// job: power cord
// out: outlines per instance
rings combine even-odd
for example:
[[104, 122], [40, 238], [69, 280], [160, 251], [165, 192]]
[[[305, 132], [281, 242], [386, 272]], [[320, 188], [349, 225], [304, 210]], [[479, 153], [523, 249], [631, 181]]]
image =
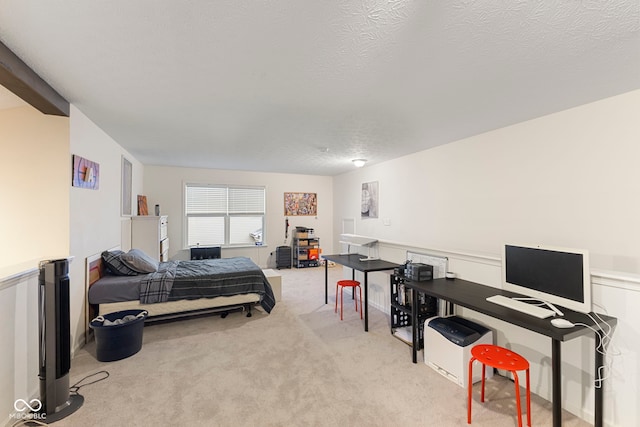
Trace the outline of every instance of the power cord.
[[[613, 349], [613, 351], [607, 350], [611, 344], [613, 327], [603, 320], [599, 314], [594, 312], [586, 314], [594, 324], [590, 325], [580, 322], [573, 324], [576, 326], [582, 326], [586, 327], [594, 332], [598, 340], [598, 344], [595, 350], [605, 358], [605, 363], [598, 368], [598, 372], [595, 373], [596, 377], [594, 381], [596, 388], [601, 388], [605, 379], [608, 379], [612, 364], [611, 356], [617, 356], [622, 355], [620, 351]], [[539, 300], [535, 298], [513, 298], [515, 299], [532, 301], [531, 305], [542, 306], [546, 305], [544, 301]], [[593, 303], [596, 306], [606, 312], [603, 307]], [[602, 325], [606, 325], [606, 331]]]
[[20, 419], [10, 426], [13, 427], [27, 427], [42, 426], [46, 426], [50, 425], [37, 420], [25, 418], [27, 419]]
[[[601, 388], [605, 379], [607, 379], [611, 370], [612, 362], [611, 357], [616, 356], [620, 356], [621, 352], [615, 348], [608, 350], [611, 345], [613, 328], [598, 315], [600, 314], [594, 313], [586, 313], [595, 326], [590, 325], [583, 323], [576, 323], [575, 325], [583, 326], [588, 328], [594, 332], [598, 340], [596, 351], [604, 357], [605, 361], [603, 365], [599, 367], [597, 372], [595, 373], [596, 377], [594, 381], [596, 388]], [[606, 325], [606, 329], [602, 325]], [[598, 306], [602, 309], [604, 307]]]
[[[102, 381], [108, 378], [110, 375], [108, 371], [102, 370], [86, 376], [76, 383], [70, 387], [70, 393], [79, 394], [79, 390], [83, 387]], [[94, 380], [81, 385], [80, 384], [84, 381], [99, 374], [103, 374], [104, 376], [100, 378]]]

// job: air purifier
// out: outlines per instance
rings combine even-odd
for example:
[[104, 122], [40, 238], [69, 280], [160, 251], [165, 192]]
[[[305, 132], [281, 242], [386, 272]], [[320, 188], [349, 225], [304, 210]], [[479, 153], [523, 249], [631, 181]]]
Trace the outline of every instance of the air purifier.
[[64, 259], [49, 261], [40, 262], [39, 275], [39, 371], [41, 400], [42, 406], [40, 412], [46, 412], [44, 418], [48, 424], [66, 417], [81, 407], [84, 399], [79, 393], [71, 395], [69, 388], [69, 374], [71, 363], [70, 308], [70, 300], [69, 259]]

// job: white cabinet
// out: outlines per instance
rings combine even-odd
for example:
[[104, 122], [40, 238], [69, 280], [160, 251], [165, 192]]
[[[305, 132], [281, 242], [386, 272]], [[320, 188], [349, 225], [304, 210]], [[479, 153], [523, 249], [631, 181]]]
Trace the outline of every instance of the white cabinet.
[[168, 216], [132, 216], [131, 233], [131, 242], [132, 248], [140, 249], [152, 257], [162, 262], [168, 261], [169, 240], [167, 234]]

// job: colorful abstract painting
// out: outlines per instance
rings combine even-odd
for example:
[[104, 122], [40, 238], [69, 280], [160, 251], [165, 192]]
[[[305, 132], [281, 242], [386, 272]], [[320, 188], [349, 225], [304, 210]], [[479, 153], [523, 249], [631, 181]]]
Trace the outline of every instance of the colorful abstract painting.
[[295, 193], [284, 193], [284, 212], [285, 216], [317, 216], [317, 193]]

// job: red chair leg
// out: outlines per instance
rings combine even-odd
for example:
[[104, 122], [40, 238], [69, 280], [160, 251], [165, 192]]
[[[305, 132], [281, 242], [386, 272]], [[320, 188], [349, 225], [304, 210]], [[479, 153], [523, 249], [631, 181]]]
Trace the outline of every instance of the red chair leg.
[[531, 427], [531, 413], [530, 392], [530, 374], [529, 369], [526, 369], [526, 389], [527, 411], [527, 426]]
[[468, 424], [471, 424], [471, 416], [472, 394], [472, 386], [473, 382], [472, 379], [472, 375], [473, 363], [475, 359], [472, 357], [469, 362], [469, 366], [468, 373], [469, 371], [468, 380], [468, 389], [467, 412], [467, 420]]
[[481, 375], [482, 373], [481, 384], [481, 402], [484, 402], [485, 396], [485, 371], [486, 367], [484, 363], [482, 365], [482, 370]]
[[359, 285], [358, 287], [359, 291], [360, 303], [360, 311], [361, 319], [363, 319], [363, 310], [362, 293], [362, 289]]
[[335, 306], [334, 313], [337, 313], [338, 301], [338, 284], [336, 283], [335, 301]]
[[515, 387], [516, 403], [517, 409], [518, 427], [522, 427], [521, 405], [520, 398], [520, 389], [518, 376], [516, 371], [511, 371], [514, 377]]
[[343, 295], [344, 287], [341, 287], [340, 294], [340, 302], [341, 300], [340, 307], [340, 317], [342, 321], [343, 319], [343, 310], [344, 312], [343, 305], [343, 299], [344, 299]]

